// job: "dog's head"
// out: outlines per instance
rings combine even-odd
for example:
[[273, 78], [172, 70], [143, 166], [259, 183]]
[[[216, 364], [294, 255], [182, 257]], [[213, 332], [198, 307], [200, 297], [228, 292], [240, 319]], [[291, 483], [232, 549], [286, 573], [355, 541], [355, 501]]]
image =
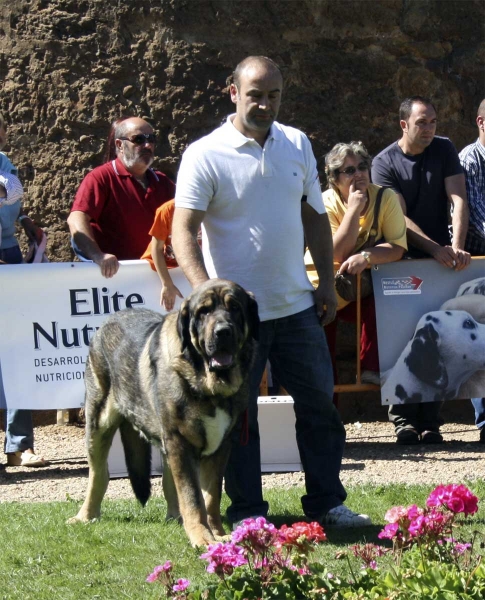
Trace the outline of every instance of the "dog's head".
[[183, 303], [179, 312], [177, 328], [182, 344], [182, 350], [186, 357], [196, 363], [205, 363], [210, 371], [218, 372], [230, 370], [237, 364], [242, 349], [247, 342], [258, 339], [259, 325], [258, 307], [253, 295], [247, 292], [240, 286], [230, 281], [212, 278], [195, 289]]
[[461, 310], [442, 310], [427, 313], [419, 320], [414, 334], [387, 378], [383, 390], [389, 402], [407, 402], [440, 400], [455, 397], [461, 384], [469, 378], [476, 371], [485, 367], [485, 326], [478, 323], [468, 312]]
[[482, 277], [466, 282], [460, 286], [455, 296], [463, 296], [469, 294], [476, 294], [480, 295], [485, 296], [485, 277]]

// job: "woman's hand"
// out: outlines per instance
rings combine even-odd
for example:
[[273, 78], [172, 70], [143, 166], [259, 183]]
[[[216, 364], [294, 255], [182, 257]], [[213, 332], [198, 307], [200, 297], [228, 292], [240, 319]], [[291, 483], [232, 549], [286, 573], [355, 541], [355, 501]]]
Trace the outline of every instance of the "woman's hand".
[[358, 274], [363, 272], [368, 265], [367, 260], [360, 254], [354, 254], [344, 261], [341, 265], [339, 269], [338, 273], [348, 272], [350, 274]]
[[348, 209], [358, 209], [359, 216], [364, 209], [367, 201], [367, 193], [366, 189], [362, 190], [355, 187], [354, 181], [351, 182], [349, 189], [349, 193], [347, 201], [347, 205]]

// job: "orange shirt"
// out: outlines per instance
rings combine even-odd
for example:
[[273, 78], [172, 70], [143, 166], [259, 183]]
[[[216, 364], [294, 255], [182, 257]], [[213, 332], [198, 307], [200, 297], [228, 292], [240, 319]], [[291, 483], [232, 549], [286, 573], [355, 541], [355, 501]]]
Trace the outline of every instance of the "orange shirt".
[[[172, 229], [172, 224], [175, 206], [173, 198], [161, 205], [156, 211], [154, 221], [149, 233], [151, 236], [164, 241], [164, 257], [168, 269], [173, 268], [178, 266], [173, 251], [171, 243]], [[148, 260], [153, 270], [156, 271], [151, 252], [151, 241], [141, 258], [142, 259]]]

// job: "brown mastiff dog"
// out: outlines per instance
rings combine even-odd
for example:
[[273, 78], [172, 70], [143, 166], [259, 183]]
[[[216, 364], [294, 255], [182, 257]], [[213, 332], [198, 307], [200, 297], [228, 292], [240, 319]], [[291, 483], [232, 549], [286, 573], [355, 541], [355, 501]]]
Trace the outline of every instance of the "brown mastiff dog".
[[233, 282], [215, 279], [200, 285], [183, 303], [180, 310], [164, 316], [146, 309], [123, 310], [108, 318], [92, 339], [85, 373], [86, 393], [85, 399], [87, 448], [89, 468], [87, 496], [77, 515], [69, 522], [86, 522], [99, 517], [101, 503], [109, 482], [107, 459], [114, 433], [120, 430], [129, 477], [136, 496], [144, 506], [150, 495], [151, 443], [161, 447], [164, 461], [163, 488], [168, 507], [167, 518], [182, 518], [187, 535], [194, 546], [209, 544], [225, 534], [220, 515], [220, 503], [223, 475], [230, 449], [229, 433], [248, 404], [248, 376], [255, 353], [259, 322], [257, 304], [252, 295]]

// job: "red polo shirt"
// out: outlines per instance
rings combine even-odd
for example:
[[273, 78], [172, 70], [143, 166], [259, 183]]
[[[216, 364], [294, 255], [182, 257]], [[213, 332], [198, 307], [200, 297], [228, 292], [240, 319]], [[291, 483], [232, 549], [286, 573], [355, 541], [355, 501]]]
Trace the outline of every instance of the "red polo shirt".
[[126, 169], [119, 158], [96, 168], [85, 176], [77, 193], [71, 211], [82, 211], [91, 217], [91, 224], [96, 241], [103, 252], [113, 254], [120, 260], [138, 259], [144, 252], [151, 239], [149, 232], [152, 226], [157, 208], [175, 196], [175, 185], [166, 175], [151, 169], [147, 170], [149, 184], [146, 190]]

